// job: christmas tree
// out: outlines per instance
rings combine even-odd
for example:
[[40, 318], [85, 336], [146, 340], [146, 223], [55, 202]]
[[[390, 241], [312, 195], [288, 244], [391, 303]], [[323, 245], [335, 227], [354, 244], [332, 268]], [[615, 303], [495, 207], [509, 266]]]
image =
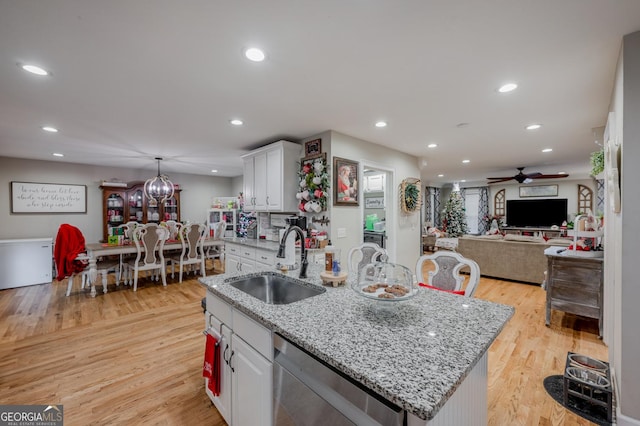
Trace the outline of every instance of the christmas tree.
[[448, 200], [445, 206], [444, 215], [445, 231], [448, 238], [455, 238], [467, 233], [468, 229], [466, 221], [464, 202], [459, 191], [452, 191]]

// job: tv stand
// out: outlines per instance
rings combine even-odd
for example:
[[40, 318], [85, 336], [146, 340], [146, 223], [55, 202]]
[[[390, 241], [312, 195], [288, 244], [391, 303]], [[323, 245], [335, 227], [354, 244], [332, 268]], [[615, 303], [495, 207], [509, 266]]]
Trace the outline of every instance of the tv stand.
[[516, 227], [509, 226], [501, 228], [506, 234], [527, 235], [533, 235], [539, 233], [543, 236], [550, 238], [558, 237], [561, 236], [562, 231], [561, 229], [553, 230], [549, 227]]

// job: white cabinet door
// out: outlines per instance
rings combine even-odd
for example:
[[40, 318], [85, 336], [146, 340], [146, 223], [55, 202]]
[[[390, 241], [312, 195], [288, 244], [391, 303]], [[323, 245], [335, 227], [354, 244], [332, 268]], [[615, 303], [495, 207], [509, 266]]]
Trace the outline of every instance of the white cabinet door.
[[297, 202], [295, 195], [298, 189], [297, 172], [301, 149], [300, 145], [286, 141], [279, 141], [251, 152], [243, 156], [244, 164], [244, 181], [243, 186], [246, 206], [257, 211], [297, 211]]
[[[268, 186], [267, 179], [267, 172], [268, 168], [267, 159], [267, 153], [263, 152], [253, 157], [254, 165], [254, 196], [255, 204], [254, 206], [256, 210], [263, 211], [267, 210], [267, 190]], [[280, 173], [283, 171], [279, 170], [277, 171]]]
[[243, 169], [243, 195], [247, 209], [255, 207], [255, 199], [254, 174], [254, 160], [252, 156], [248, 158], [244, 158]]
[[240, 257], [234, 255], [226, 254], [225, 257], [225, 273], [232, 273], [239, 272], [240, 270], [241, 261]]
[[279, 149], [273, 149], [266, 152], [266, 161], [267, 167], [265, 171], [266, 189], [266, 204], [269, 211], [278, 211], [283, 209], [282, 198], [283, 200], [283, 179], [282, 156], [283, 151], [280, 147]]
[[255, 261], [245, 259], [241, 259], [239, 269], [240, 272], [245, 273], [251, 273], [255, 271], [256, 267]]
[[234, 426], [257, 426], [261, 425], [270, 426], [272, 422], [272, 363], [268, 361], [255, 350], [235, 334], [232, 334], [232, 341], [233, 356], [231, 360], [232, 376], [232, 417]]
[[228, 424], [232, 424], [231, 414], [232, 386], [232, 372], [229, 364], [229, 360], [231, 353], [231, 330], [213, 315], [208, 312], [209, 322], [208, 326], [216, 330], [221, 331], [222, 337], [220, 344], [220, 394], [216, 397], [208, 388], [208, 379], [205, 379], [205, 391], [222, 416]]

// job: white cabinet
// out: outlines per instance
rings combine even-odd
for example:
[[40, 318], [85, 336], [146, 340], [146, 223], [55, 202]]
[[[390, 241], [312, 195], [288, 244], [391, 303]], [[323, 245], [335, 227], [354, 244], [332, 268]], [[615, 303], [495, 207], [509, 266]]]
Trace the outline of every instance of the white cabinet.
[[212, 224], [224, 221], [227, 225], [224, 234], [225, 237], [233, 237], [236, 235], [237, 225], [237, 209], [209, 209], [207, 212], [207, 224], [210, 236], [213, 236], [212, 232], [213, 230]]
[[243, 190], [245, 198], [245, 208], [257, 211], [292, 212], [297, 210], [297, 201], [295, 197], [298, 187], [297, 171], [301, 153], [301, 145], [286, 141], [279, 141], [253, 151], [243, 156], [244, 165]]
[[255, 259], [255, 249], [253, 248], [238, 244], [229, 243], [225, 243], [225, 272], [230, 273], [238, 272], [249, 273], [253, 272], [256, 266]]
[[236, 334], [232, 335], [232, 357], [231, 361], [232, 369], [232, 410], [233, 426], [239, 425], [256, 426], [261, 425], [270, 426], [272, 422], [272, 363], [268, 361]]
[[220, 361], [220, 394], [216, 397], [208, 388], [208, 379], [205, 378], [205, 391], [224, 419], [228, 424], [232, 423], [231, 419], [232, 377], [232, 371], [229, 362], [230, 355], [232, 350], [231, 329], [208, 311], [206, 317], [207, 327], [215, 329], [221, 334], [222, 338], [219, 343], [221, 352]]
[[272, 375], [273, 345], [270, 331], [228, 304], [211, 292], [207, 292], [207, 326], [215, 328], [223, 334], [221, 350], [221, 391], [219, 396], [215, 397], [207, 390], [208, 395], [228, 424], [232, 426], [257, 425], [272, 425]]

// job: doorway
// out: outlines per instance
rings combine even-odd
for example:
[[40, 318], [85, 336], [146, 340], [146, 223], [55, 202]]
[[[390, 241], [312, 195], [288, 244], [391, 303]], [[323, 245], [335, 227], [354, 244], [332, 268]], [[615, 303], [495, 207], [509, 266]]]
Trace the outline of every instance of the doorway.
[[392, 200], [393, 171], [380, 166], [364, 162], [362, 164], [362, 201], [361, 205], [362, 217], [362, 241], [375, 243], [386, 249], [391, 260], [391, 253], [395, 251], [393, 216], [394, 212]]

